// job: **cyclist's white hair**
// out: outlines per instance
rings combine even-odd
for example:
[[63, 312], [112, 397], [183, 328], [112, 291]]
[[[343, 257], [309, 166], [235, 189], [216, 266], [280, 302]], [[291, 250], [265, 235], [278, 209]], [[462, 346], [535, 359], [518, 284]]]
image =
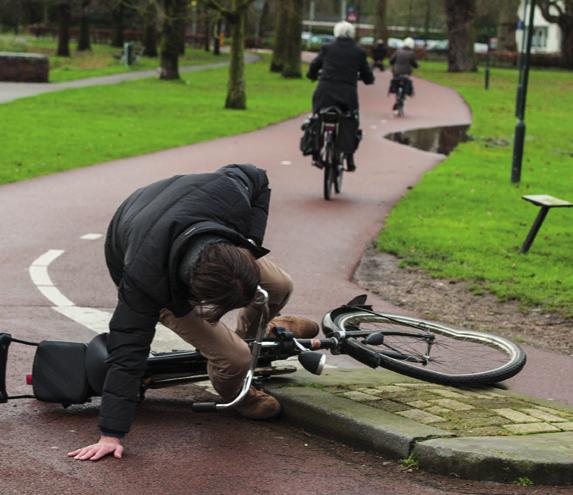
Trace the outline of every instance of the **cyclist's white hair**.
[[408, 37], [404, 39], [403, 43], [404, 47], [411, 49], [414, 49], [415, 45], [415, 42], [413, 38], [409, 37]]
[[333, 33], [336, 38], [354, 38], [355, 34], [355, 29], [354, 25], [346, 21], [341, 21], [336, 23], [334, 27]]

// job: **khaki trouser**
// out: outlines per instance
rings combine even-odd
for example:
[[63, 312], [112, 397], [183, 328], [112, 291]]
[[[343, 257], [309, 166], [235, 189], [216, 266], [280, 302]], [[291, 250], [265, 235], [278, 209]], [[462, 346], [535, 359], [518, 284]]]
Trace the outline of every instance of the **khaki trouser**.
[[[232, 330], [222, 322], [212, 324], [199, 317], [195, 310], [180, 318], [176, 318], [171, 312], [163, 310], [161, 322], [177, 334], [183, 339], [197, 348], [208, 361], [208, 373], [213, 386], [225, 401], [230, 401], [238, 394], [250, 365], [250, 349], [242, 338], [255, 336], [259, 324], [260, 312], [257, 308], [249, 306], [242, 309], [238, 315], [236, 331]], [[266, 257], [257, 260], [261, 273], [260, 286], [269, 293], [269, 306], [270, 318], [277, 316], [288, 300], [293, 288], [290, 276]]]

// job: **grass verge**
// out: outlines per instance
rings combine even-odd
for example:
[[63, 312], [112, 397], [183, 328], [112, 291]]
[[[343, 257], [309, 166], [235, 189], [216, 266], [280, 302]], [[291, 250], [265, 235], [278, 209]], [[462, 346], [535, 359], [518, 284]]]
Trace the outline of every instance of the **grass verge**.
[[[56, 57], [56, 44], [54, 40], [47, 38], [37, 38], [26, 36], [0, 35], [0, 51], [19, 52], [31, 52], [43, 54], [49, 56], [50, 64], [49, 80], [54, 83], [137, 71], [157, 69], [159, 62], [159, 58], [137, 57], [136, 63], [128, 67], [119, 60], [123, 49], [101, 44], [92, 44], [92, 50], [81, 52], [75, 51], [75, 44], [70, 43], [71, 57]], [[184, 66], [210, 63], [223, 62], [229, 58], [225, 53], [218, 56], [200, 49], [187, 48], [185, 54], [180, 59], [180, 66]]]
[[517, 74], [515, 70], [493, 69], [490, 91], [483, 90], [483, 73], [448, 74], [442, 64], [425, 63], [419, 76], [456, 89], [465, 99], [473, 111], [473, 123], [470, 131], [473, 141], [462, 144], [440, 165], [426, 174], [420, 183], [393, 209], [379, 238], [379, 249], [399, 255], [405, 265], [418, 265], [437, 277], [470, 281], [476, 293], [490, 291], [504, 300], [518, 300], [525, 306], [535, 306], [558, 311], [571, 318], [573, 313], [573, 209], [555, 209], [550, 212], [528, 255], [519, 254], [519, 249], [538, 212], [537, 208], [521, 199], [523, 194], [548, 194], [573, 202], [573, 150], [571, 109], [573, 105], [573, 73], [560, 71], [532, 71], [530, 77], [526, 118], [527, 130], [521, 183], [517, 186], [510, 183], [514, 129], [516, 122], [514, 115]]
[[0, 105], [0, 132], [2, 139], [0, 150], [0, 183], [7, 183], [74, 168], [251, 131], [294, 116], [308, 110], [313, 86], [304, 80], [289, 80], [269, 72], [267, 61], [248, 65], [245, 69], [248, 111], [227, 110], [223, 108], [227, 90], [227, 68], [213, 69], [197, 73], [185, 74], [182, 82], [170, 82], [148, 79], [111, 85], [61, 91]]

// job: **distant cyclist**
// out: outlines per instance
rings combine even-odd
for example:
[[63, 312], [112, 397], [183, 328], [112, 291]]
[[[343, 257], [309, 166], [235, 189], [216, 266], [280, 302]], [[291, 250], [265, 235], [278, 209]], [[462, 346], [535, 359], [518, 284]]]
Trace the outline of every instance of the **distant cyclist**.
[[[410, 97], [413, 93], [413, 86], [409, 77], [412, 73], [412, 70], [419, 67], [416, 58], [414, 50], [415, 44], [414, 40], [410, 36], [404, 40], [402, 48], [397, 49], [390, 59], [390, 64], [392, 67], [393, 79], [392, 79], [389, 92], [394, 94], [397, 93], [397, 85], [401, 83], [406, 85], [406, 94]], [[395, 103], [393, 110], [397, 110], [397, 103]]]
[[383, 39], [379, 37], [376, 41], [375, 45], [372, 47], [371, 54], [373, 60], [372, 69], [377, 68], [381, 71], [385, 70], [384, 64], [383, 62], [387, 55], [387, 49]]
[[357, 82], [360, 78], [365, 84], [373, 84], [374, 78], [372, 71], [368, 64], [366, 52], [354, 42], [355, 29], [353, 25], [345, 21], [341, 21], [334, 26], [335, 42], [322, 46], [318, 56], [311, 62], [307, 75], [310, 80], [320, 80], [313, 96], [313, 112], [317, 113], [322, 109], [332, 106], [336, 106], [344, 112], [355, 112], [357, 117], [350, 119], [344, 119], [339, 125], [337, 145], [345, 157], [348, 171], [354, 171], [356, 167], [353, 156], [358, 146], [359, 138], [358, 99]]

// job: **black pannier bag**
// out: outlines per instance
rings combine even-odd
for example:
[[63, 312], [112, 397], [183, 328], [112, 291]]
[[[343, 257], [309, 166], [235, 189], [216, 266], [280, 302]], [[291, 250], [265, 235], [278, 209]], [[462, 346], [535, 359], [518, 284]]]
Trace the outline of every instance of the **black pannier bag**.
[[312, 115], [304, 122], [301, 128], [304, 132], [300, 140], [300, 150], [304, 156], [312, 155], [314, 153], [319, 153], [321, 149], [321, 123], [320, 118], [316, 115]]
[[64, 405], [85, 403], [92, 394], [88, 381], [85, 363], [87, 345], [82, 343], [50, 341], [42, 341], [38, 346], [34, 359], [33, 368], [33, 392], [37, 399], [42, 401], [62, 403]]
[[338, 135], [336, 141], [336, 145], [337, 151], [347, 154], [351, 154], [356, 151], [362, 138], [362, 132], [359, 128], [359, 119], [357, 113], [351, 112], [340, 117], [339, 122]]
[[413, 88], [413, 84], [411, 79], [406, 77], [397, 76], [391, 80], [389, 94], [398, 94], [398, 87], [402, 84], [404, 87], [404, 94], [408, 96], [412, 96], [414, 92]]

